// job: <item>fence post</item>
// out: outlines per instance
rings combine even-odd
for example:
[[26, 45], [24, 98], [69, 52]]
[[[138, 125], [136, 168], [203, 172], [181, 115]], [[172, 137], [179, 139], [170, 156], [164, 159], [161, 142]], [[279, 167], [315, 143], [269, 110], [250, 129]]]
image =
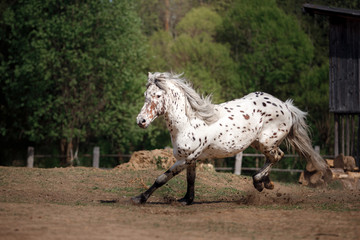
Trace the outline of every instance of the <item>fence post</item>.
[[316, 153], [320, 154], [320, 146], [316, 145], [314, 148], [315, 152], [318, 152]]
[[235, 161], [235, 169], [234, 174], [237, 175], [241, 175], [242, 162], [243, 154], [241, 151], [240, 153], [236, 154]]
[[93, 152], [93, 167], [95, 168], [99, 168], [100, 154], [100, 147], [96, 147], [98, 146], [94, 147]]
[[34, 147], [28, 147], [27, 152], [27, 167], [29, 168], [33, 168], [34, 160]]

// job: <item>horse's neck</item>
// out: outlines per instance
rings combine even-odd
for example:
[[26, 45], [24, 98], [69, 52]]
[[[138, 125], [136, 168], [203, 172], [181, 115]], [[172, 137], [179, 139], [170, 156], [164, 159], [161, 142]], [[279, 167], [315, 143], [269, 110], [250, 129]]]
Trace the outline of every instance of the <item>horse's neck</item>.
[[166, 104], [166, 108], [165, 119], [167, 123], [167, 126], [169, 130], [171, 135], [176, 134], [183, 131], [183, 130], [189, 126], [189, 119], [186, 113], [187, 109], [186, 109], [189, 105], [183, 92], [177, 88], [170, 88], [168, 99]]

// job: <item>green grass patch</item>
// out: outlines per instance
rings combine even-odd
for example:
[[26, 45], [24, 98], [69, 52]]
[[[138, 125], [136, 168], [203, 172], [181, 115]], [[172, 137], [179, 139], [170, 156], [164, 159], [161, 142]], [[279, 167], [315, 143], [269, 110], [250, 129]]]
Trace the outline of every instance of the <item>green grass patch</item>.
[[261, 206], [258, 206], [258, 208], [268, 210], [299, 210], [303, 209], [303, 207], [299, 205], [265, 205]]
[[327, 211], [342, 212], [359, 211], [360, 211], [360, 208], [358, 207], [352, 207], [346, 206], [342, 204], [334, 203], [324, 203], [316, 205], [317, 208], [321, 210]]

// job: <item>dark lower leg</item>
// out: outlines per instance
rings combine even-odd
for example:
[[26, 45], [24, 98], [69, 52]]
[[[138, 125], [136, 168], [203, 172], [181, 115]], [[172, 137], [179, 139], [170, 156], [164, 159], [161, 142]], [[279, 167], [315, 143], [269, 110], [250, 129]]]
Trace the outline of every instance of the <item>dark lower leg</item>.
[[187, 205], [189, 205], [193, 202], [194, 198], [194, 187], [196, 175], [196, 164], [194, 161], [194, 163], [188, 166], [187, 169], [187, 191], [185, 196], [183, 198], [178, 201], [181, 202]]
[[162, 186], [175, 176], [181, 172], [186, 166], [184, 161], [178, 161], [168, 170], [157, 178], [153, 185], [147, 190], [139, 195], [135, 197], [131, 198], [131, 201], [136, 204], [144, 204], [154, 191]]
[[267, 159], [264, 165], [257, 173], [253, 175], [253, 184], [256, 189], [260, 192], [262, 191], [264, 187], [268, 189], [273, 189], [274, 187], [269, 177], [269, 172], [273, 164], [269, 161]]

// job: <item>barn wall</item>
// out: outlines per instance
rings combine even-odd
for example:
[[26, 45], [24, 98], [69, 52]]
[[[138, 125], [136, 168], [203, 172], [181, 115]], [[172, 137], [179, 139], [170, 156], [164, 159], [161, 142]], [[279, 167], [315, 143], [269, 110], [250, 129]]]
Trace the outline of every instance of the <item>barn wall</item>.
[[330, 92], [329, 96], [330, 96], [329, 104], [330, 112], [339, 113], [360, 113], [360, 20], [334, 17], [330, 17], [330, 68], [330, 84], [329, 88]]

